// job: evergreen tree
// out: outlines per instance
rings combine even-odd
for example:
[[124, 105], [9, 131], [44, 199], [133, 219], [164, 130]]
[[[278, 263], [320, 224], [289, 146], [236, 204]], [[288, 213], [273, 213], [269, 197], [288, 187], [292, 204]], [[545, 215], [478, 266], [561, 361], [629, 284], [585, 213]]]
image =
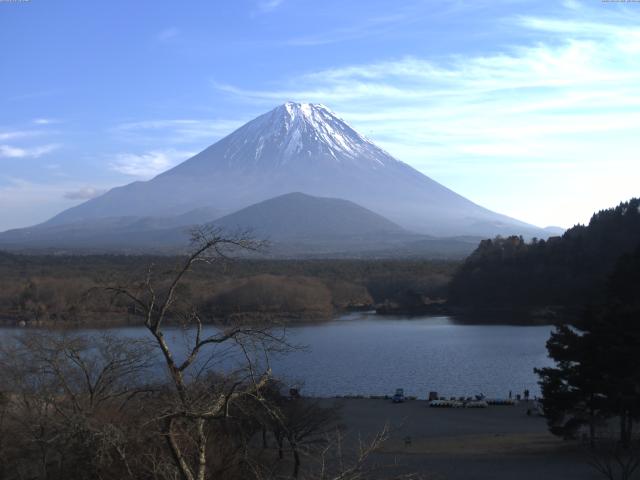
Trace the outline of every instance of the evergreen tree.
[[577, 328], [558, 326], [547, 343], [549, 354], [556, 362], [556, 367], [537, 369], [544, 398], [543, 405], [552, 433], [564, 436], [573, 436], [583, 425], [590, 425], [590, 438], [594, 438], [596, 421], [600, 418], [616, 417], [619, 421], [620, 441], [622, 445], [630, 445], [633, 423], [640, 415], [640, 247], [634, 254], [621, 257], [608, 283], [605, 304], [598, 308], [590, 307]]
[[526, 242], [522, 237], [515, 236], [482, 241], [457, 271], [449, 286], [448, 297], [451, 303], [463, 306], [481, 308], [509, 307], [522, 308], [558, 306], [570, 311], [579, 310], [587, 297], [601, 304], [606, 288], [606, 282], [621, 255], [632, 253], [640, 241], [640, 198], [634, 198], [615, 207], [594, 214], [587, 226], [578, 225], [566, 231], [562, 237], [552, 237], [547, 240]]
[[541, 379], [540, 383], [543, 396], [542, 404], [551, 432], [565, 438], [574, 437], [580, 428], [586, 425], [589, 427], [589, 437], [592, 442], [595, 437], [596, 422], [610, 414], [599, 372], [599, 364], [603, 354], [593, 336], [570, 327], [563, 325], [557, 327], [546, 344], [550, 356], [558, 365], [554, 368], [535, 369]]

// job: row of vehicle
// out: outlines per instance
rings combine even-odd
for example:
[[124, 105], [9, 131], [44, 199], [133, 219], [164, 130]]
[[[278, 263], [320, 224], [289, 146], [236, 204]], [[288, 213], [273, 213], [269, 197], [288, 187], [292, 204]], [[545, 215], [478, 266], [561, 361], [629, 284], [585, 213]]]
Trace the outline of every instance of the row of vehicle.
[[[444, 398], [439, 398], [435, 392], [430, 392], [429, 397], [429, 406], [439, 408], [486, 408], [490, 405], [498, 405], [511, 406], [517, 404], [517, 400], [511, 399], [501, 399], [495, 398], [491, 399], [487, 399], [482, 395], [477, 395], [474, 397], [452, 397], [448, 399]], [[407, 399], [402, 388], [397, 388], [392, 398], [392, 403], [402, 403], [407, 400]]]
[[486, 408], [490, 405], [486, 401], [482, 400], [461, 401], [459, 400], [447, 400], [444, 399], [440, 400], [432, 400], [428, 403], [430, 407], [439, 408]]

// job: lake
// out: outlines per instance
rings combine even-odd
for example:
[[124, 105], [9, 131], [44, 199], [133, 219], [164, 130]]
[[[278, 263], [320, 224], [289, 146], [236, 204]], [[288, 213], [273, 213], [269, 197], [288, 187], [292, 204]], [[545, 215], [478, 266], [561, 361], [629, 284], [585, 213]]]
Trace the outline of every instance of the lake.
[[[550, 326], [477, 325], [457, 322], [450, 317], [432, 316], [406, 318], [365, 313], [352, 313], [325, 323], [317, 323], [287, 328], [287, 341], [307, 348], [270, 358], [274, 374], [292, 385], [302, 383], [301, 392], [306, 395], [327, 397], [338, 395], [377, 395], [392, 394], [396, 388], [404, 388], [406, 394], [425, 398], [431, 390], [447, 396], [467, 396], [482, 393], [490, 397], [506, 397], [510, 389], [515, 394], [529, 388], [531, 395], [540, 395], [533, 368], [553, 365], [546, 352], [545, 344], [552, 329]], [[145, 328], [125, 327], [110, 330], [129, 338], [147, 337]], [[181, 343], [181, 331], [172, 329], [166, 337], [177, 346]], [[16, 333], [16, 329], [0, 329], [0, 334]]]

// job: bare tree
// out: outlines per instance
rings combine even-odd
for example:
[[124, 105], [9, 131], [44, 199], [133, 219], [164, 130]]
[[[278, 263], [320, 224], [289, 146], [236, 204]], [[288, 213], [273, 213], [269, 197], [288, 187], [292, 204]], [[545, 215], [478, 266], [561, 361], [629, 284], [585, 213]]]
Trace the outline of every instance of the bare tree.
[[5, 478], [6, 470], [6, 466], [8, 462], [7, 453], [7, 443], [8, 438], [6, 426], [6, 422], [8, 410], [9, 400], [8, 395], [0, 390], [0, 478]]
[[596, 443], [588, 449], [588, 463], [607, 480], [629, 480], [633, 478], [635, 473], [640, 467], [640, 444], [638, 440], [630, 442], [627, 447], [623, 447], [619, 442], [608, 440], [604, 440]]
[[0, 353], [0, 380], [6, 391], [0, 427], [4, 437], [11, 437], [11, 442], [3, 450], [3, 467], [12, 469], [11, 474], [7, 471], [6, 478], [25, 476], [29, 478], [91, 478], [107, 464], [118, 463], [123, 469], [115, 468], [117, 478], [134, 478], [127, 453], [128, 437], [123, 430], [130, 422], [122, 422], [122, 413], [137, 396], [149, 391], [144, 381], [150, 358], [148, 346], [144, 342], [134, 341], [123, 343], [118, 338], [108, 335], [100, 335], [89, 338], [85, 335], [49, 332], [27, 332], [3, 343]]
[[[142, 314], [144, 325], [150, 333], [160, 351], [169, 375], [172, 391], [157, 419], [161, 424], [161, 432], [164, 437], [180, 477], [184, 480], [203, 480], [208, 477], [210, 460], [208, 456], [212, 422], [229, 419], [232, 405], [246, 397], [251, 397], [259, 402], [263, 401], [261, 390], [270, 379], [271, 373], [265, 354], [265, 365], [260, 368], [252, 355], [257, 351], [267, 352], [274, 345], [283, 345], [283, 339], [275, 336], [267, 329], [239, 326], [234, 326], [205, 335], [201, 316], [192, 305], [181, 305], [179, 291], [186, 275], [200, 262], [208, 263], [227, 258], [230, 251], [256, 251], [264, 245], [245, 233], [226, 235], [219, 229], [197, 229], [192, 236], [193, 251], [163, 285], [150, 268], [143, 284], [137, 289], [122, 286], [110, 287], [110, 291], [127, 298], [134, 303]], [[231, 344], [245, 359], [243, 367], [219, 376], [210, 376], [207, 382], [190, 381], [201, 377], [203, 360], [206, 355], [205, 348]], [[181, 359], [167, 340], [165, 334], [166, 323], [171, 321], [179, 322], [190, 336], [189, 346]]]
[[[363, 480], [375, 478], [386, 478], [390, 480], [419, 480], [424, 477], [413, 473], [405, 474], [394, 474], [390, 471], [399, 465], [382, 465], [375, 463], [373, 457], [388, 439], [390, 434], [390, 429], [387, 423], [383, 428], [367, 441], [360, 439], [354, 444], [354, 440], [346, 441], [342, 429], [338, 428], [333, 432], [327, 433], [327, 441], [325, 447], [315, 458], [319, 463], [319, 468], [316, 473], [312, 473], [305, 477], [306, 480]], [[347, 443], [352, 448], [344, 448]]]
[[303, 456], [310, 457], [321, 453], [327, 443], [328, 434], [336, 428], [339, 418], [339, 409], [334, 406], [322, 406], [318, 400], [305, 398], [292, 398], [277, 402], [277, 412], [271, 413], [270, 418], [271, 429], [278, 445], [279, 457], [282, 458], [285, 439], [289, 445], [294, 462], [292, 474], [292, 478], [298, 478]]

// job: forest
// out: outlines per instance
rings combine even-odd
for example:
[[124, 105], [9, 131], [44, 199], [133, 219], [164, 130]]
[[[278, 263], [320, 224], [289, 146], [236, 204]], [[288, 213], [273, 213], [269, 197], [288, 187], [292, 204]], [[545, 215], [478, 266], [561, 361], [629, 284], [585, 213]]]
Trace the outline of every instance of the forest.
[[640, 199], [634, 198], [615, 207], [595, 213], [587, 225], [578, 225], [568, 230], [560, 237], [552, 237], [546, 240], [534, 239], [528, 242], [517, 236], [484, 240], [459, 268], [449, 284], [448, 299], [450, 303], [470, 309], [504, 309], [509, 310], [545, 308], [570, 316], [581, 309], [585, 303], [603, 303], [607, 279], [612, 272], [619, 258], [634, 251], [640, 243]]
[[[483, 240], [465, 261], [416, 259], [323, 259], [285, 260], [237, 258], [222, 258], [215, 262], [197, 265], [182, 286], [184, 296], [205, 314], [207, 322], [222, 323], [239, 320], [251, 322], [324, 320], [344, 311], [377, 309], [381, 313], [421, 314], [426, 313], [471, 314], [542, 316], [547, 320], [576, 319], [587, 302], [603, 303], [606, 280], [620, 257], [633, 251], [640, 242], [640, 199], [632, 199], [615, 207], [595, 213], [588, 224], [574, 226], [561, 236], [527, 241], [521, 235]], [[125, 300], [109, 298], [105, 287], [126, 284], [134, 279], [144, 277], [150, 267], [157, 272], [169, 271], [182, 261], [182, 257], [117, 255], [23, 255], [0, 252], [0, 321], [7, 323], [43, 324], [112, 325], [135, 321], [136, 307]]]
[[[278, 320], [293, 321], [327, 320], [338, 313], [351, 310], [373, 309], [377, 305], [403, 305], [410, 299], [442, 298], [458, 262], [437, 260], [265, 260], [222, 258], [215, 262], [198, 264], [181, 286], [183, 297], [198, 307], [208, 323], [223, 323], [238, 320], [253, 322]], [[127, 284], [146, 275], [149, 268], [158, 273], [172, 270], [183, 261], [182, 257], [106, 255], [41, 255], [19, 255], [0, 252], [0, 319], [9, 324], [15, 323], [57, 325], [99, 325], [106, 326], [136, 321], [136, 306], [121, 298], [114, 299], [106, 293], [107, 287]]]

